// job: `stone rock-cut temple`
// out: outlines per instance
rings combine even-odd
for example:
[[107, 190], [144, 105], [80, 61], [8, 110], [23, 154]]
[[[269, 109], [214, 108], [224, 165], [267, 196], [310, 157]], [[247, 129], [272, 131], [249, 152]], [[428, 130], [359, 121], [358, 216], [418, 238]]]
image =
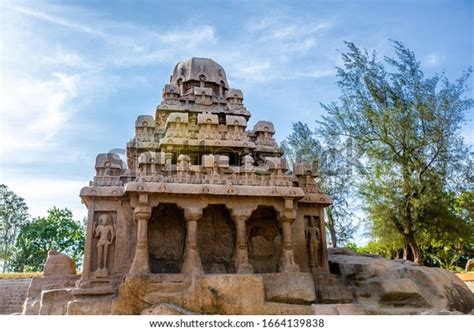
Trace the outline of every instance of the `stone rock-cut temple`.
[[[229, 87], [224, 69], [210, 58], [193, 58], [178, 63], [163, 90], [162, 101], [156, 108], [155, 116], [140, 115], [135, 122], [135, 135], [126, 146], [126, 163], [115, 153], [98, 154], [95, 166], [97, 176], [79, 193], [88, 210], [88, 222], [82, 275], [69, 272], [71, 260], [53, 251], [48, 260], [58, 272], [32, 281], [23, 310], [24, 314], [309, 314], [321, 313], [352, 314], [363, 312], [361, 302], [367, 310], [374, 305], [396, 307], [407, 305], [427, 309], [437, 306], [448, 307], [457, 296], [434, 289], [425, 280], [415, 283], [408, 275], [420, 274], [420, 267], [404, 264], [381, 263], [381, 259], [334, 255], [330, 274], [323, 208], [331, 204], [331, 198], [320, 191], [311, 164], [306, 163], [296, 164], [290, 173], [281, 149], [274, 139], [275, 129], [270, 121], [257, 121], [252, 130], [246, 127], [251, 114], [244, 105], [242, 90]], [[442, 293], [429, 299], [423, 293]], [[452, 276], [438, 273], [436, 280]], [[462, 309], [466, 310], [473, 304], [470, 300]], [[63, 263], [65, 272], [60, 271]]]
[[308, 164], [297, 164], [292, 175], [288, 175], [288, 166], [274, 137], [275, 131], [273, 123], [259, 120], [252, 129], [248, 130], [247, 123], [251, 115], [244, 105], [242, 91], [229, 86], [224, 69], [210, 58], [193, 58], [176, 64], [169, 84], [164, 85], [161, 104], [157, 106], [155, 116], [140, 115], [135, 122], [135, 135], [127, 145], [127, 166], [114, 153], [98, 154], [96, 161], [96, 175], [88, 187], [83, 188], [80, 194], [88, 209], [88, 224], [83, 271], [78, 294], [109, 288], [110, 292], [118, 290], [125, 275], [131, 283], [135, 277], [145, 283], [179, 286], [191, 283], [192, 276], [226, 283], [226, 274], [235, 282], [248, 283], [250, 291], [255, 285], [253, 281], [269, 278], [268, 282], [277, 282], [285, 288], [285, 281], [295, 283], [295, 278], [289, 275], [296, 273], [313, 288], [310, 273], [328, 273], [328, 265], [323, 216], [324, 207], [331, 203], [330, 197], [320, 192], [314, 180], [315, 175]]

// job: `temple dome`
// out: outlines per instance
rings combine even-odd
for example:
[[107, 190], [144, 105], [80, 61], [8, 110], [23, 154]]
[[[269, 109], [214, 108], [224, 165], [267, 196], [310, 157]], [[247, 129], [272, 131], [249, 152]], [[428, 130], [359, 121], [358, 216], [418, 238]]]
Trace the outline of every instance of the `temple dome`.
[[191, 81], [200, 81], [203, 75], [204, 77], [204, 81], [214, 83], [218, 85], [223, 85], [225, 89], [229, 89], [225, 72], [222, 66], [209, 58], [199, 58], [193, 57], [193, 58], [179, 62], [175, 67], [172, 75], [170, 81], [171, 84], [179, 85], [180, 78], [182, 82]]

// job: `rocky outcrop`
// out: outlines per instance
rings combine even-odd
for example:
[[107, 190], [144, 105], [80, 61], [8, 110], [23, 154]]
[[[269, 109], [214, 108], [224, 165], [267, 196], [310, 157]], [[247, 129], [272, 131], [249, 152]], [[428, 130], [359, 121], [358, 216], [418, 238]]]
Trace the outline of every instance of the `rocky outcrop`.
[[358, 254], [346, 249], [329, 249], [329, 259], [331, 272], [339, 275], [344, 283], [351, 288], [355, 296], [355, 300], [362, 305], [367, 313], [378, 314], [417, 314], [429, 312], [455, 312], [470, 313], [474, 306], [474, 296], [464, 283], [454, 274], [444, 269], [423, 267], [409, 261], [401, 260], [388, 260], [377, 255], [365, 254]]
[[22, 314], [27, 315], [61, 315], [66, 314], [68, 302], [72, 299], [72, 290], [80, 276], [76, 274], [76, 266], [74, 261], [69, 256], [51, 249], [48, 253], [48, 257], [44, 268], [43, 277], [34, 277], [29, 286], [26, 299], [23, 305], [23, 310]]
[[43, 277], [53, 276], [76, 275], [76, 266], [74, 260], [68, 256], [55, 250], [50, 250], [44, 267]]
[[316, 295], [311, 274], [307, 273], [297, 273], [279, 274], [272, 273], [268, 274], [261, 274], [265, 291], [265, 301], [272, 302], [276, 302], [292, 304], [304, 304], [308, 305], [314, 303], [316, 300]]
[[71, 300], [71, 291], [75, 286], [76, 281], [79, 279], [80, 275], [66, 275], [64, 276], [34, 277], [32, 280], [27, 293], [27, 297], [23, 305], [23, 310], [22, 314], [26, 315], [51, 314], [59, 315], [66, 314], [68, 300]]

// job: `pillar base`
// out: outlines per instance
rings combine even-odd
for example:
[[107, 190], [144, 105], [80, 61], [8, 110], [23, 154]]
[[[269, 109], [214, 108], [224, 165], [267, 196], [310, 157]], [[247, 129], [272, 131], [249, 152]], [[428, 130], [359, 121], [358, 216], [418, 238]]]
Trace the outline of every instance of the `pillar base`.
[[241, 274], [252, 274], [254, 273], [253, 266], [250, 264], [241, 264], [236, 267], [236, 273]]
[[139, 275], [146, 274], [150, 273], [149, 265], [149, 261], [147, 260], [149, 259], [148, 252], [147, 250], [141, 251], [143, 250], [137, 250], [134, 257], [129, 273], [129, 275]]
[[198, 253], [197, 250], [190, 250], [187, 252], [185, 252], [183, 265], [181, 273], [184, 274], [204, 274], [202, 264]]
[[293, 265], [288, 265], [280, 266], [280, 272], [283, 273], [297, 273], [301, 272], [300, 266], [296, 264], [291, 264]]

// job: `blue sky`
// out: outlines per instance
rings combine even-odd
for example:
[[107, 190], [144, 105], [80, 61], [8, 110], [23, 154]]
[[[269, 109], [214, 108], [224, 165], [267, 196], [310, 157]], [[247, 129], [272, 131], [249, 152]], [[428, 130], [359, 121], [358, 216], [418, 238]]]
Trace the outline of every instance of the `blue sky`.
[[[154, 108], [160, 101], [162, 88], [178, 61], [194, 56], [212, 58], [224, 67], [231, 87], [243, 89], [246, 107], [252, 112], [250, 127], [258, 120], [267, 119], [275, 123], [279, 142], [290, 133], [292, 122], [303, 121], [312, 125], [323, 114], [319, 102], [326, 103], [337, 99], [335, 67], [340, 65], [340, 52], [345, 50], [343, 40], [351, 41], [362, 47], [375, 50], [381, 55], [392, 55], [391, 39], [399, 40], [416, 52], [427, 75], [444, 70], [449, 78], [454, 79], [473, 63], [473, 35], [474, 1], [464, 1], [179, 1], [0, 1], [1, 41], [1, 88], [0, 92], [1, 120], [1, 157], [0, 180], [26, 199], [32, 216], [44, 215], [52, 205], [71, 208], [78, 219], [86, 216], [86, 208], [80, 204], [79, 191], [94, 175], [94, 161], [96, 154], [123, 147], [133, 135], [134, 121], [141, 114], [154, 114]], [[467, 142], [474, 143], [474, 127], [471, 121], [463, 130]], [[474, 119], [472, 111], [467, 118]]]

